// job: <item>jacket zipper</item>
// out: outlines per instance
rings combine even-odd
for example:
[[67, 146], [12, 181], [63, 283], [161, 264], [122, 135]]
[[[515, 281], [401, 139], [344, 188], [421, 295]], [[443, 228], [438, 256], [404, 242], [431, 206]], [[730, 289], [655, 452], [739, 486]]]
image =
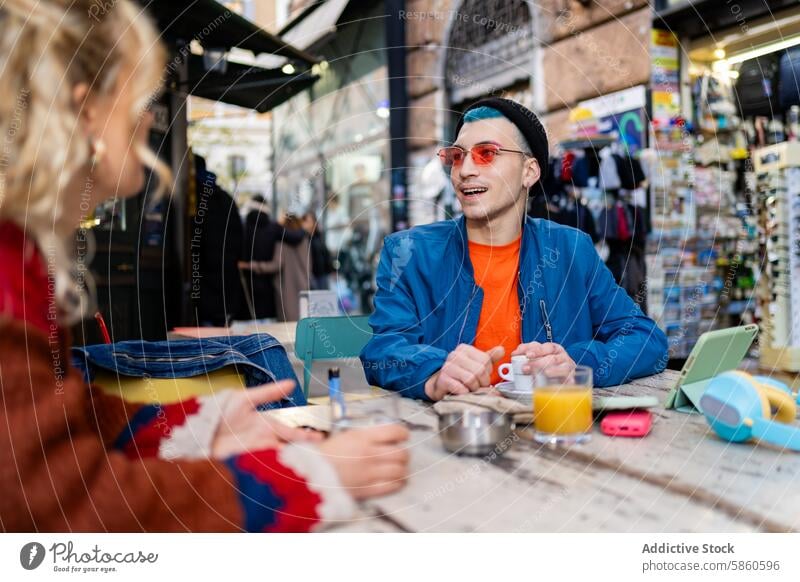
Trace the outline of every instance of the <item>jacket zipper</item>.
[[552, 327], [550, 323], [544, 299], [540, 299], [539, 303], [542, 316], [547, 337], [548, 342], [552, 343], [553, 341]]
[[473, 289], [468, 302], [465, 312], [465, 316], [462, 323], [457, 342], [457, 344], [461, 344], [462, 336], [463, 338], [463, 333], [466, 323], [470, 313], [471, 304], [477, 291], [477, 285], [473, 285]]
[[517, 282], [518, 292], [522, 300], [521, 305], [521, 311], [520, 316], [524, 319], [525, 312], [527, 307], [528, 298], [522, 285], [521, 270], [518, 270], [518, 278]]

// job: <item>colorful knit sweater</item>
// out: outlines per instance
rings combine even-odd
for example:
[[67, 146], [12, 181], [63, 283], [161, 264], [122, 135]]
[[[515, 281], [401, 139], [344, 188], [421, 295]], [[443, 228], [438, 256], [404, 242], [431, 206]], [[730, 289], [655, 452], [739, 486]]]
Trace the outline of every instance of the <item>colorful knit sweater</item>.
[[69, 365], [67, 336], [57, 324], [52, 277], [34, 243], [13, 223], [0, 222], [0, 409], [4, 426], [0, 433], [0, 531], [308, 531], [329, 520], [347, 519], [355, 508], [352, 500], [342, 488], [334, 469], [313, 446], [293, 444], [282, 448], [256, 451], [221, 460], [209, 459], [210, 445], [221, 414], [230, 399], [231, 391], [169, 405], [134, 405], [85, 385], [79, 373]]

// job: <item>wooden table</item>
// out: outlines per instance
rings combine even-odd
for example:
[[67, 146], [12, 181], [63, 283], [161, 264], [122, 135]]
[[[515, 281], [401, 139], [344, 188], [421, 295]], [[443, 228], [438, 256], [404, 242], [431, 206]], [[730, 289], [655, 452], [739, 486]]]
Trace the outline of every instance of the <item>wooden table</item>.
[[[401, 415], [412, 431], [411, 477], [407, 486], [396, 494], [364, 503], [361, 517], [333, 529], [340, 531], [524, 532], [681, 532], [800, 531], [800, 455], [760, 445], [724, 443], [709, 430], [703, 417], [655, 408], [652, 434], [643, 439], [608, 438], [596, 428], [591, 443], [567, 449], [551, 449], [514, 434], [511, 448], [498, 458], [453, 456], [444, 450], [437, 435], [437, 417], [429, 404], [402, 398]], [[656, 396], [663, 402], [678, 373], [666, 372], [610, 390], [595, 389], [599, 393]], [[310, 407], [289, 413], [300, 424], [304, 415], [325, 415], [323, 407]]]

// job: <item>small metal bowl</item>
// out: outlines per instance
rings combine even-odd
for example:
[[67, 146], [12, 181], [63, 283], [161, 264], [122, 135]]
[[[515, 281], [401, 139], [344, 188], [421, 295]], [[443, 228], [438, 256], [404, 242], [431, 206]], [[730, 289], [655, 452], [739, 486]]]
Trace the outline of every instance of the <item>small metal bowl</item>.
[[484, 411], [465, 411], [445, 413], [439, 416], [439, 435], [446, 450], [453, 453], [467, 455], [486, 455], [497, 449], [497, 454], [502, 454], [507, 447], [498, 447], [510, 434], [513, 428], [511, 416], [490, 410]]

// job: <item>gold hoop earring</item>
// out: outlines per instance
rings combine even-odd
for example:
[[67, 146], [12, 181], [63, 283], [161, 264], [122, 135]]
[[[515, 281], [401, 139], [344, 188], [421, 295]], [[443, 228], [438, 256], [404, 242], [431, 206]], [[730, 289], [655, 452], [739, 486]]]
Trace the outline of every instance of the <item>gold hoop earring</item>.
[[106, 146], [103, 140], [99, 139], [90, 139], [90, 149], [92, 153], [91, 158], [91, 163], [93, 167], [100, 163], [104, 157], [106, 152]]

